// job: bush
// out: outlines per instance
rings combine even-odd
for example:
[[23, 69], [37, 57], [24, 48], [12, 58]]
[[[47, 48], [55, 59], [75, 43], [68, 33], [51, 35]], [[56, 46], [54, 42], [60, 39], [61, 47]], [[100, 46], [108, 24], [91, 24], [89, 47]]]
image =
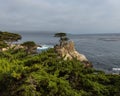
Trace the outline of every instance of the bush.
[[120, 76], [118, 75], [107, 75], [103, 72], [96, 70], [92, 68], [84, 68], [82, 63], [76, 60], [77, 59], [72, 60], [68, 60], [64, 61], [62, 58], [58, 58], [56, 53], [55, 53], [53, 49], [49, 49], [49, 50], [43, 52], [39, 54], [33, 55], [28, 55], [23, 51], [25, 50], [13, 51], [1, 52], [0, 58], [0, 95], [3, 96], [119, 96], [120, 94], [120, 86], [119, 88], [120, 82]]

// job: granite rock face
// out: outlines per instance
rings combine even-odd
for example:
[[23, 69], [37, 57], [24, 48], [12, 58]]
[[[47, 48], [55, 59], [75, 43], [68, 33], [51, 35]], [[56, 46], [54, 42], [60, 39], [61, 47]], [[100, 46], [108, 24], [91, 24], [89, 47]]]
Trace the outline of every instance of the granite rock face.
[[56, 52], [59, 56], [64, 58], [64, 60], [69, 60], [67, 59], [71, 60], [75, 58], [81, 62], [83, 63], [85, 68], [92, 67], [94, 66], [88, 61], [88, 60], [85, 55], [81, 54], [80, 53], [76, 51], [74, 44], [74, 42], [72, 41], [70, 41], [65, 44], [61, 46], [60, 45], [56, 45], [54, 48]]
[[76, 51], [74, 44], [74, 42], [72, 41], [70, 41], [65, 44], [61, 46], [57, 45], [55, 46], [55, 50], [60, 56], [64, 58], [64, 60], [70, 59], [68, 60], [70, 60], [74, 58], [75, 58], [80, 61], [83, 62], [84, 61], [88, 61], [88, 60], [85, 55], [81, 54], [80, 53]]

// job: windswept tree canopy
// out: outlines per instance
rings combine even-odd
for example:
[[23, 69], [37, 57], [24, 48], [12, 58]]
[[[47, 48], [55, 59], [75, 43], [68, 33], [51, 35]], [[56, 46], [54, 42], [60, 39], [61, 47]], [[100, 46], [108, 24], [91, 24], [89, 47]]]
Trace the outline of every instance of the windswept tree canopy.
[[20, 44], [26, 48], [27, 55], [28, 54], [32, 52], [32, 50], [36, 49], [36, 43], [32, 41], [28, 41], [24, 42], [23, 44]]
[[66, 33], [60, 32], [58, 34], [57, 32], [54, 36], [56, 37], [60, 37], [61, 38], [66, 36]]
[[[8, 32], [4, 32], [0, 31], [0, 50], [2, 50], [2, 48], [10, 47], [10, 46], [12, 43], [13, 42], [15, 42], [21, 39], [22, 38], [21, 35], [13, 33]], [[9, 45], [9, 46], [8, 46], [8, 45]]]
[[60, 41], [60, 46], [64, 45], [69, 39], [67, 36], [67, 34], [62, 32], [60, 32], [55, 34], [54, 33], [54, 37], [59, 37], [60, 38], [59, 43]]
[[22, 36], [21, 38], [21, 35], [15, 33], [5, 32], [0, 32], [0, 40], [2, 40], [6, 42], [6, 43], [10, 43], [15, 42], [19, 40], [21, 40]]
[[36, 46], [35, 42], [31, 41], [27, 41], [23, 43], [22, 46], [25, 46], [29, 48], [31, 47], [35, 47]]

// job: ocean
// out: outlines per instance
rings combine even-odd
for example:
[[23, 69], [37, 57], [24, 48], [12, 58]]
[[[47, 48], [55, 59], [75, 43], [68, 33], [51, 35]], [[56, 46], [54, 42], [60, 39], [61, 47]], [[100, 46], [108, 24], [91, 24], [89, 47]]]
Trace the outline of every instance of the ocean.
[[[120, 34], [82, 34], [78, 35], [72, 34], [68, 34], [68, 38], [73, 41], [74, 41], [76, 49], [79, 53], [84, 54], [88, 59], [93, 64], [94, 68], [105, 71], [107, 73], [108, 73], [112, 72], [112, 68], [120, 68]], [[40, 45], [48, 45], [53, 46], [59, 42], [59, 38], [54, 37], [54, 33], [42, 32], [19, 32], [20, 35], [22, 35], [22, 40], [19, 42], [29, 41], [33, 41]]]

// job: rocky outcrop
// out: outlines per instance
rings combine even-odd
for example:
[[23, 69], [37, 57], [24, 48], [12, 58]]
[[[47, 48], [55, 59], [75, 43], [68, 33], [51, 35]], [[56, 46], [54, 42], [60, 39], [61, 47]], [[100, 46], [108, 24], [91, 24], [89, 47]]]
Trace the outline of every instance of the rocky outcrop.
[[84, 63], [85, 65], [89, 66], [90, 63], [89, 62], [85, 55], [81, 54], [80, 53], [76, 51], [74, 44], [74, 42], [72, 41], [67, 42], [66, 44], [62, 45], [63, 46], [57, 45], [55, 46], [55, 50], [58, 54], [60, 56], [64, 58], [64, 60], [68, 60], [67, 59], [71, 60], [75, 58], [80, 61]]
[[25, 47], [19, 44], [12, 44], [8, 47], [4, 48], [2, 48], [2, 51], [6, 51], [10, 49], [14, 49], [15, 50], [20, 49]]

